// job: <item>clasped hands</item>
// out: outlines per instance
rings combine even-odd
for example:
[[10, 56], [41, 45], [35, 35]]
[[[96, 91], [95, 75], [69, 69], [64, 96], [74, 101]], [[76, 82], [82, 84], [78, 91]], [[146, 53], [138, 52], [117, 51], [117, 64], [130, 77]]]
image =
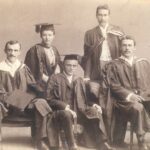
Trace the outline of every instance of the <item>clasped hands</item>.
[[130, 97], [129, 101], [134, 102], [138, 102], [142, 103], [143, 100], [144, 102], [144, 98], [142, 96], [132, 93], [132, 95]]
[[102, 110], [101, 106], [97, 104], [93, 104], [92, 108], [93, 107], [96, 108], [99, 113], [102, 114]]

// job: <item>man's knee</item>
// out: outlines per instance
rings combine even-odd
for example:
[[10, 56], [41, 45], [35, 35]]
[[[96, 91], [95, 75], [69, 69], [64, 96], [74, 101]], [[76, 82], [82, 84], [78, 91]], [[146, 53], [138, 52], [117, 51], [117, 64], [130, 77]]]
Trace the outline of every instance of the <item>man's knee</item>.
[[142, 112], [144, 108], [142, 104], [138, 102], [137, 102], [135, 103], [134, 103], [132, 107], [133, 111], [138, 112]]
[[67, 120], [72, 120], [72, 115], [69, 111], [63, 110], [61, 110], [60, 113], [63, 118]]

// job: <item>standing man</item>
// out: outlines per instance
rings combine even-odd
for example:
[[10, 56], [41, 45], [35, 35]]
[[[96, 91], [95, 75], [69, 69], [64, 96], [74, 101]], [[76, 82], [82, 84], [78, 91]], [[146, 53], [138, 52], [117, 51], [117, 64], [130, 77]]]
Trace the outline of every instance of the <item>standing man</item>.
[[[47, 100], [51, 107], [54, 112], [58, 112], [63, 111], [70, 113], [72, 117], [72, 119], [78, 117], [78, 119], [81, 117], [82, 124], [85, 128], [84, 124], [90, 124], [91, 126], [92, 131], [96, 145], [97, 150], [104, 150], [102, 149], [108, 150], [112, 150], [114, 149], [110, 147], [107, 142], [107, 138], [104, 125], [103, 120], [101, 116], [101, 107], [95, 103], [92, 103], [92, 106], [87, 105], [87, 101], [85, 94], [86, 94], [85, 85], [82, 79], [76, 76], [75, 75], [78, 65], [78, 56], [74, 55], [68, 55], [66, 56], [65, 56], [63, 64], [64, 68], [63, 73], [56, 74], [51, 76], [48, 82], [46, 93], [47, 97]], [[66, 136], [68, 143], [69, 147], [73, 147], [73, 135], [70, 134], [70, 136]], [[60, 130], [60, 125], [57, 121], [55, 124], [56, 130]], [[92, 110], [96, 113], [91, 114], [91, 110]], [[92, 108], [90, 109], [87, 108]], [[88, 132], [89, 134], [89, 129]]]
[[120, 28], [116, 26], [109, 24], [110, 12], [108, 5], [104, 4], [106, 5], [99, 5], [96, 10], [96, 17], [98, 22], [98, 26], [94, 27], [93, 29], [89, 30], [85, 33], [84, 44], [84, 55], [82, 63], [82, 66], [84, 70], [84, 74], [85, 80], [102, 80], [101, 71], [101, 70], [106, 63], [111, 60], [119, 57], [120, 55], [119, 45], [120, 37], [122, 37], [124, 34]]
[[111, 105], [107, 105], [112, 102], [108, 100], [107, 97], [108, 94], [106, 89], [103, 83], [102, 70], [105, 65], [106, 64], [110, 61], [119, 57], [120, 55], [120, 51], [119, 47], [120, 43], [120, 39], [124, 34], [121, 29], [117, 26], [112, 25], [109, 23], [110, 15], [110, 10], [108, 6], [109, 5], [103, 4], [105, 5], [99, 5], [96, 10], [96, 17], [98, 22], [98, 26], [94, 27], [94, 28], [89, 30], [85, 33], [84, 44], [84, 55], [81, 63], [84, 70], [84, 80], [86, 81], [91, 80], [95, 80], [99, 82], [102, 86], [104, 88], [103, 93], [99, 94], [101, 95], [100, 100], [101, 106], [104, 110], [108, 109], [103, 114], [104, 120], [110, 140], [110, 131], [111, 121], [110, 123], [111, 117], [110, 119], [111, 113], [110, 115], [111, 109]]
[[113, 101], [114, 109], [116, 117], [116, 121], [114, 129], [112, 133], [113, 133], [114, 144], [118, 145], [122, 146], [121, 145], [124, 141], [125, 134], [124, 136], [120, 135], [126, 133], [122, 132], [124, 130], [124, 126], [121, 125], [125, 123], [125, 122], [130, 121], [132, 125], [133, 129], [137, 136], [139, 146], [139, 150], [148, 150], [148, 148], [146, 144], [145, 143], [145, 139], [144, 139], [146, 131], [150, 128], [150, 120], [144, 107], [144, 101], [149, 100], [148, 94], [149, 96], [150, 92], [150, 64], [148, 60], [144, 58], [139, 58], [135, 57], [134, 52], [136, 49], [136, 44], [134, 39], [130, 36], [127, 36], [121, 39], [121, 57], [112, 61], [108, 64], [104, 67], [106, 67], [106, 71], [105, 78], [107, 82], [107, 84], [110, 89], [111, 94], [111, 98]]

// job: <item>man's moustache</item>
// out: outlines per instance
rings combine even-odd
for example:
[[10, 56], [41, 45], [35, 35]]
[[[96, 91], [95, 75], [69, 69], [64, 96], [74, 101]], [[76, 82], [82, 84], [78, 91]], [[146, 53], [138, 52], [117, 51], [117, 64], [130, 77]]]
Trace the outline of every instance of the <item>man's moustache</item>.
[[8, 56], [10, 57], [14, 57], [16, 56], [10, 55]]

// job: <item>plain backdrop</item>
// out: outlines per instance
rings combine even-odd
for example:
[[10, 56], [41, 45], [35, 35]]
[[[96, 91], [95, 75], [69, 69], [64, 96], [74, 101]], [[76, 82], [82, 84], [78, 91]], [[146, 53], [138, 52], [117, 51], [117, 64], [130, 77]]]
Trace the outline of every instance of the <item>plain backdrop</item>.
[[97, 22], [95, 15], [96, 8], [99, 4], [106, 3], [108, 4], [111, 10], [111, 23], [122, 27], [125, 33], [129, 34], [134, 36], [137, 42], [137, 48], [136, 55], [139, 56], [150, 58], [150, 52], [149, 54], [150, 46], [150, 1], [148, 0], [92, 0], [0, 0], [0, 47], [1, 51], [0, 60], [4, 59], [4, 54], [3, 50], [6, 41], [11, 40], [17, 40], [21, 42], [22, 46], [22, 53], [20, 59], [24, 60], [25, 55], [28, 49], [36, 43], [40, 42], [40, 36], [35, 32], [34, 25], [38, 23], [48, 22], [51, 23], [58, 23], [62, 25], [56, 25], [56, 34], [55, 39], [53, 44], [57, 47], [61, 55], [62, 54], [75, 53], [83, 55], [83, 45], [84, 35], [85, 31], [96, 26]]

